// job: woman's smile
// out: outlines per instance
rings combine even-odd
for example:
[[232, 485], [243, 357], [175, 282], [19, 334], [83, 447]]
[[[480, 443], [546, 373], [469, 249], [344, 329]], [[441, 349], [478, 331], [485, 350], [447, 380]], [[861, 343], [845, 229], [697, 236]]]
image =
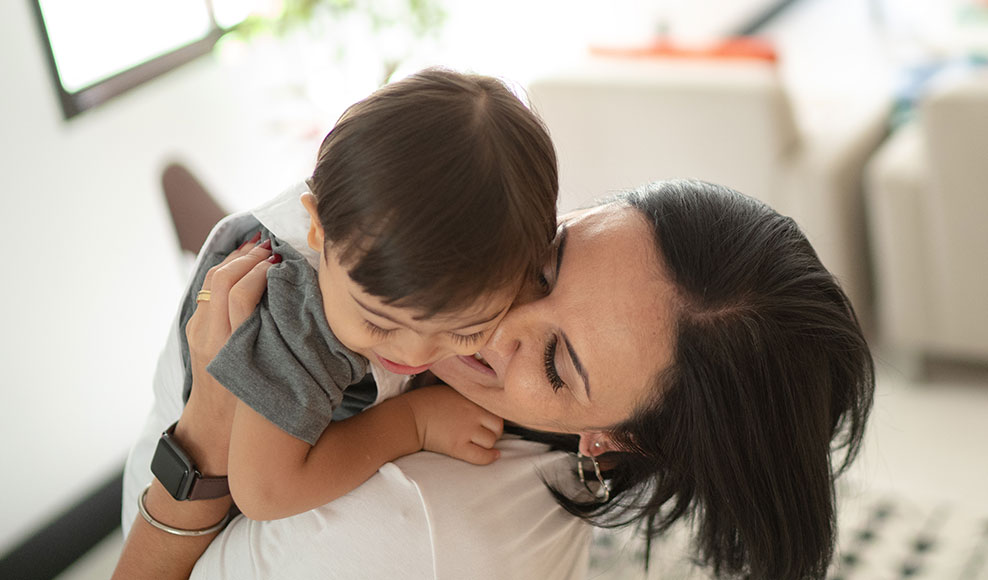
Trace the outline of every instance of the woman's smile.
[[472, 356], [457, 356], [461, 361], [470, 368], [485, 375], [496, 377], [496, 373], [479, 352]]

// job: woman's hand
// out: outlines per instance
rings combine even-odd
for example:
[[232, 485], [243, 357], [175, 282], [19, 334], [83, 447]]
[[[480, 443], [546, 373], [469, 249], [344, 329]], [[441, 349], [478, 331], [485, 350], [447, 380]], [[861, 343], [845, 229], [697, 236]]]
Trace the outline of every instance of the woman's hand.
[[493, 448], [503, 431], [503, 419], [470, 401], [448, 386], [438, 385], [414, 390], [402, 395], [412, 410], [422, 449], [440, 453], [478, 465], [489, 465], [499, 457], [499, 451]]
[[244, 244], [207, 272], [201, 290], [210, 294], [207, 300], [197, 300], [197, 307], [186, 328], [193, 368], [204, 368], [220, 350], [232, 333], [254, 310], [266, 287], [266, 271], [273, 264], [267, 259], [271, 256], [270, 241], [255, 245], [260, 237], [258, 232], [254, 238]]
[[[176, 426], [174, 437], [206, 476], [226, 474], [230, 435], [236, 398], [206, 372], [206, 366], [225, 343], [231, 334], [253, 311], [265, 291], [267, 270], [281, 258], [271, 255], [270, 243], [254, 246], [260, 234], [231, 254], [220, 264], [207, 272], [202, 289], [210, 293], [200, 299], [186, 330], [192, 362], [193, 385], [189, 400]], [[175, 536], [156, 529], [139, 516], [128, 537], [113, 576], [113, 580], [176, 580], [188, 578], [196, 562], [212, 540], [215, 534], [192, 537]], [[207, 528], [222, 520], [232, 506], [231, 497], [193, 501], [175, 501], [157, 480], [153, 480], [144, 500], [147, 511], [158, 521], [179, 529], [192, 530]]]
[[227, 454], [236, 398], [206, 371], [207, 366], [227, 341], [235, 329], [246, 320], [256, 307], [266, 288], [266, 275], [269, 268], [280, 260], [280, 256], [272, 256], [270, 240], [255, 245], [260, 236], [259, 232], [255, 237], [208, 271], [201, 290], [209, 292], [208, 300], [198, 300], [196, 309], [185, 330], [189, 345], [193, 382], [190, 398], [176, 429], [176, 438], [188, 445], [186, 449], [200, 462], [199, 467], [205, 473], [218, 475], [227, 473]]

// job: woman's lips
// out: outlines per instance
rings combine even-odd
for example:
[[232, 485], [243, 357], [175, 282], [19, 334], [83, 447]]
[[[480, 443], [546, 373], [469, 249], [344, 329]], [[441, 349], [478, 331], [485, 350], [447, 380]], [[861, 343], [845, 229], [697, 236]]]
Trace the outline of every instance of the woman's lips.
[[385, 358], [379, 355], [377, 355], [382, 366], [387, 370], [395, 374], [410, 375], [417, 374], [428, 370], [431, 366], [431, 364], [414, 367], [400, 364]]
[[472, 356], [461, 356], [463, 355], [457, 357], [465, 364], [471, 368], [492, 377], [496, 377], [496, 374], [493, 369], [474, 357]]

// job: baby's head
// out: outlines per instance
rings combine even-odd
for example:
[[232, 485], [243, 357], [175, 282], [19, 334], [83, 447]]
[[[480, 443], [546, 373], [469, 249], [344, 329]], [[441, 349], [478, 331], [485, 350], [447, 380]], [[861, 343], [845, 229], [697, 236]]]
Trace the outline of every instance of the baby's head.
[[308, 243], [322, 253], [319, 278], [329, 325], [345, 345], [395, 372], [414, 373], [449, 355], [471, 355], [486, 341], [525, 281], [539, 267], [554, 235], [558, 181], [555, 153], [544, 124], [499, 79], [430, 68], [386, 86], [349, 108], [323, 142], [309, 186], [315, 196], [302, 196], [313, 221]]

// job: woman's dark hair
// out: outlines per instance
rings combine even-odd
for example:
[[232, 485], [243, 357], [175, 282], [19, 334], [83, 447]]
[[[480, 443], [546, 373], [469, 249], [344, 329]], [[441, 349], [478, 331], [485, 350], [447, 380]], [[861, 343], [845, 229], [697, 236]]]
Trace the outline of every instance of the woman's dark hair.
[[538, 268], [554, 235], [558, 181], [555, 151], [543, 123], [505, 84], [494, 78], [439, 69], [428, 69], [385, 86], [347, 110], [321, 144], [316, 168], [309, 183], [315, 195], [326, 242], [335, 246], [351, 278], [370, 293], [398, 306], [415, 308], [425, 316], [460, 309], [487, 293], [521, 283], [523, 276]]
[[874, 391], [874, 363], [851, 304], [834, 277], [826, 270], [796, 223], [756, 200], [725, 187], [697, 181], [655, 182], [612, 201], [636, 209], [653, 227], [660, 271], [676, 287], [673, 363], [653, 378], [653, 397], [610, 434], [626, 452], [602, 455], [613, 497], [607, 504], [579, 502], [557, 493], [562, 504], [573, 513], [609, 527], [642, 521], [650, 537], [660, 534], [685, 515], [693, 519], [698, 558], [720, 577], [797, 580], [824, 578], [835, 544], [836, 511], [833, 478], [849, 466], [860, 447]]

